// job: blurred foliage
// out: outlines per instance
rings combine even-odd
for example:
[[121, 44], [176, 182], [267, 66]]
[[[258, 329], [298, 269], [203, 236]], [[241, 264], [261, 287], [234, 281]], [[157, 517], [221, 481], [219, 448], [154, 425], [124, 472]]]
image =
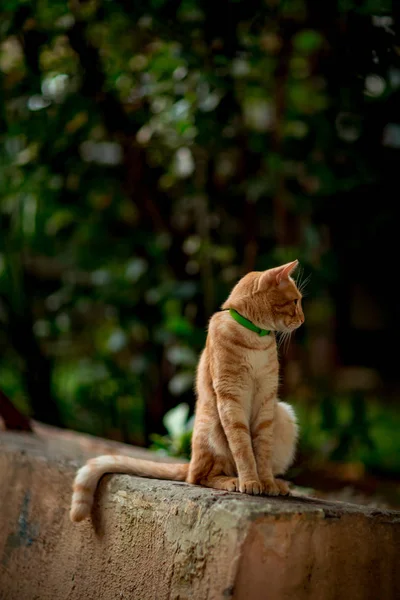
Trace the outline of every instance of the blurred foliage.
[[[300, 345], [334, 318], [328, 296], [338, 277], [336, 255], [331, 247], [325, 207], [342, 194], [355, 193], [383, 177], [375, 159], [383, 147], [400, 148], [400, 124], [383, 121], [371, 132], [369, 117], [398, 97], [400, 86], [399, 54], [390, 2], [274, 0], [240, 2], [221, 0], [218, 12], [208, 0], [128, 2], [124, 0], [46, 1], [3, 0], [0, 10], [0, 219], [0, 340], [1, 346], [0, 385], [19, 407], [40, 420], [142, 444], [154, 430], [159, 434], [152, 441], [179, 455], [188, 441], [163, 441], [162, 415], [182, 400], [193, 406], [193, 380], [197, 357], [204, 343], [206, 323], [241, 274], [297, 257], [312, 276], [309, 294], [315, 299], [307, 328], [300, 336]], [[323, 405], [323, 431], [340, 436], [337, 452], [347, 452], [355, 436], [370, 446], [363, 421], [354, 420], [354, 427], [338, 429], [329, 395]]]
[[[382, 404], [381, 399], [376, 397], [370, 398], [368, 402], [356, 395], [352, 397], [343, 395], [325, 400], [322, 415], [319, 404], [298, 403], [293, 399], [301, 429], [300, 451], [307, 456], [315, 456], [315, 461], [319, 462], [330, 459], [342, 462], [348, 461], [361, 464], [372, 473], [396, 475], [400, 472], [400, 444], [395, 433], [400, 423], [400, 416], [396, 407]], [[331, 413], [334, 406], [334, 419], [327, 424], [326, 417], [326, 410], [328, 406]]]
[[175, 457], [182, 457], [190, 459], [191, 451], [191, 442], [194, 420], [193, 415], [189, 420], [189, 414], [190, 408], [188, 404], [184, 403], [178, 405], [174, 408], [167, 412], [163, 419], [163, 423], [168, 434], [162, 436], [158, 434], [152, 434], [151, 439], [152, 443], [150, 449], [162, 454]]

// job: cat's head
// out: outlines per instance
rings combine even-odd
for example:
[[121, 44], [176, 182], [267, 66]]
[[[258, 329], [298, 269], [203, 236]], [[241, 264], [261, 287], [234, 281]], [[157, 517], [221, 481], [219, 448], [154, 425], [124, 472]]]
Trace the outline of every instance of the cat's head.
[[284, 265], [261, 272], [252, 272], [243, 277], [236, 285], [222, 307], [224, 309], [232, 308], [261, 328], [279, 331], [291, 331], [299, 327], [305, 321], [301, 303], [302, 296], [291, 276], [298, 264], [297, 260]]

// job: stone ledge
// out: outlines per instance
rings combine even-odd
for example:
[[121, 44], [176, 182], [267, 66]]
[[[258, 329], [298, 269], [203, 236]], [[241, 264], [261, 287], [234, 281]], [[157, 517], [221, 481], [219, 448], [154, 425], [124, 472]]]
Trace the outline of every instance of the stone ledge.
[[326, 502], [309, 498], [258, 498], [200, 488], [182, 483], [152, 480], [120, 475], [104, 477], [100, 486], [91, 521], [73, 525], [68, 518], [71, 485], [76, 466], [90, 456], [122, 450], [128, 454], [155, 458], [146, 451], [78, 434], [37, 426], [35, 434], [0, 433], [0, 600], [112, 600], [116, 599], [153, 600], [227, 600], [275, 600], [394, 599], [400, 597], [400, 571], [397, 567], [400, 547], [400, 512], [371, 509], [350, 504]]

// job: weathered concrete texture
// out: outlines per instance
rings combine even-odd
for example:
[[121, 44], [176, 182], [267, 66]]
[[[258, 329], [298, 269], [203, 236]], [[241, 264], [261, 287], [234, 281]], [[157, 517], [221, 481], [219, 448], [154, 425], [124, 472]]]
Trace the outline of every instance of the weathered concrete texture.
[[[71, 485], [76, 465], [89, 456], [119, 450], [119, 446], [84, 436], [40, 428], [38, 435], [0, 433], [0, 600], [165, 600], [215, 600], [291, 600], [316, 599], [386, 600], [400, 598], [400, 513], [372, 510], [340, 503], [331, 503], [302, 498], [280, 499], [255, 498], [176, 483], [142, 479], [126, 476], [106, 476], [101, 483], [92, 519], [74, 526], [68, 518]], [[123, 447], [131, 455], [134, 450]]]

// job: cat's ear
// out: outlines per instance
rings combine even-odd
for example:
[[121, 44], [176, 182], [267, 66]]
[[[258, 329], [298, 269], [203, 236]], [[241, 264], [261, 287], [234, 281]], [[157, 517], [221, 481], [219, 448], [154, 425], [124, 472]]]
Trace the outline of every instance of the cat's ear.
[[276, 285], [278, 285], [285, 281], [289, 279], [289, 277], [298, 265], [298, 260], [296, 260], [281, 266], [270, 269], [264, 272], [261, 276], [259, 283], [259, 290], [266, 282], [271, 283], [272, 280]]
[[276, 283], [279, 285], [282, 281], [290, 279], [289, 278], [289, 277], [296, 268], [298, 265], [298, 260], [296, 260], [277, 268], [277, 272], [275, 276], [276, 280]]

